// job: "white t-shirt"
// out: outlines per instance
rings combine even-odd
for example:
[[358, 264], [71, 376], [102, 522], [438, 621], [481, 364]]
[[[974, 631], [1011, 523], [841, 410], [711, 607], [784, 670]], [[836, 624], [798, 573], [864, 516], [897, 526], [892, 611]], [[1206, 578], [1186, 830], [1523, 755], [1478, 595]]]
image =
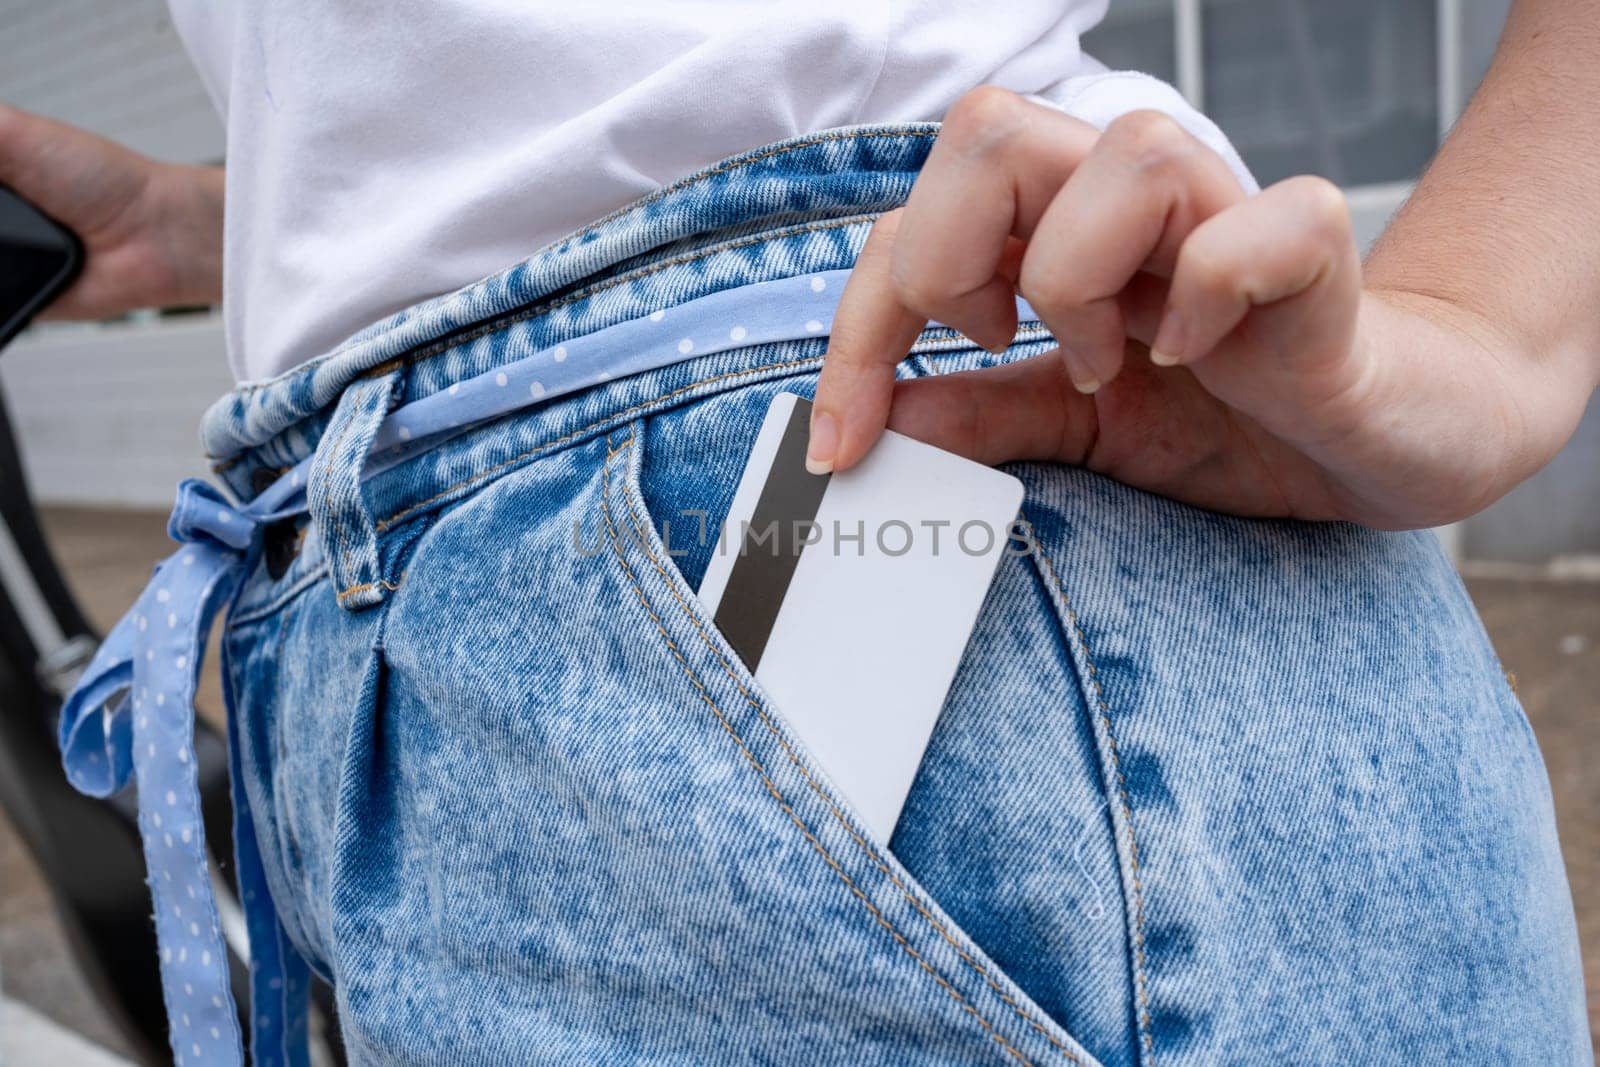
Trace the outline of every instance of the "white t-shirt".
[[442, 0], [376, 7], [343, 0], [170, 0], [175, 21], [227, 125], [224, 305], [230, 364], [241, 381], [269, 378], [329, 349], [360, 328], [408, 305], [493, 274], [598, 217], [723, 157], [791, 136], [844, 125], [938, 119], [964, 91], [986, 83], [1034, 94], [1098, 125], [1137, 107], [1167, 110], [1244, 172], [1223, 137], [1164, 83], [1107, 71], [1080, 51], [1079, 36], [1103, 16], [1106, 0], [814, 0], [801, 4], [735, 0]]

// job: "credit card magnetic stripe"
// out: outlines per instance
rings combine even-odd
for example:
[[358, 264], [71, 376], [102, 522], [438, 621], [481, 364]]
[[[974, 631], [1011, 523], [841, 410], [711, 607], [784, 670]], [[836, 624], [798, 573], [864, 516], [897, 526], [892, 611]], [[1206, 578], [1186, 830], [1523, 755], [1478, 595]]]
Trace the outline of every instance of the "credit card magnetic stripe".
[[804, 463], [809, 437], [810, 401], [797, 397], [748, 526], [738, 533], [740, 546], [714, 618], [716, 624], [752, 673], [756, 672], [803, 550], [801, 536], [814, 522], [832, 475], [810, 475]]

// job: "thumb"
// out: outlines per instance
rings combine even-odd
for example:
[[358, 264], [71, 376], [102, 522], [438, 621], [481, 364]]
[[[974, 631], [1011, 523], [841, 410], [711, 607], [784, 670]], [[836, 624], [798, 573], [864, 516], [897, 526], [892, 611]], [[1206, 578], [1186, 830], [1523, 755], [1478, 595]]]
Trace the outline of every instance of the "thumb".
[[897, 366], [918, 338], [927, 320], [902, 306], [896, 296], [890, 273], [894, 240], [901, 214], [898, 210], [881, 216], [870, 231], [839, 303], [813, 406], [807, 466], [814, 474], [847, 469], [863, 457], [880, 436], [889, 415]]
[[[1045, 354], [1005, 365], [902, 381], [895, 385], [888, 428], [987, 465], [1020, 460], [1046, 460], [1080, 465], [1086, 463], [1099, 433], [1095, 399], [1075, 389], [1059, 348]], [[1128, 354], [1132, 378], [1149, 375], [1131, 350]]]

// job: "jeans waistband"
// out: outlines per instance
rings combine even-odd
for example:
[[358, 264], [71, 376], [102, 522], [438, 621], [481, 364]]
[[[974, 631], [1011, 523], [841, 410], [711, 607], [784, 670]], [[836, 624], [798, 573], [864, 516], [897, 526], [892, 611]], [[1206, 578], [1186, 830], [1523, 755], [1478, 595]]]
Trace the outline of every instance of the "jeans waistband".
[[[691, 175], [606, 217], [494, 276], [400, 312], [358, 333], [333, 351], [273, 380], [243, 384], [212, 406], [202, 422], [202, 442], [215, 470], [242, 499], [250, 499], [279, 473], [313, 454], [333, 418], [333, 408], [350, 386], [381, 371], [398, 372], [386, 404], [399, 406], [584, 334], [718, 291], [756, 282], [851, 266], [873, 218], [903, 203], [939, 129], [934, 123], [835, 129], [759, 148]], [[613, 394], [618, 408], [638, 401], [632, 390], [620, 380], [596, 391]]]

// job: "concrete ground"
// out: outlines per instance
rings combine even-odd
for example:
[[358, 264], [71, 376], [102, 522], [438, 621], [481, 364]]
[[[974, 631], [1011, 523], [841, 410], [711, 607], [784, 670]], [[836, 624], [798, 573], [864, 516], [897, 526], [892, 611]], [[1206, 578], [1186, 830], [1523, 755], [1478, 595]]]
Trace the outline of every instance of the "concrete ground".
[[[1592, 1031], [1600, 1038], [1600, 580], [1557, 581], [1539, 577], [1469, 577], [1467, 584], [1538, 736], [1548, 766], [1584, 950]], [[72, 968], [38, 875], [9, 827], [0, 815], [0, 975], [5, 995], [33, 1010], [28, 1019], [42, 1015], [90, 1041], [119, 1052], [121, 1043]], [[142, 588], [152, 562], [169, 552], [162, 515], [53, 508], [43, 517], [61, 562], [96, 625], [107, 630]], [[220, 722], [220, 695], [215, 676], [216, 655], [209, 655], [200, 712]], [[0, 1045], [0, 1060], [10, 1051], [15, 1063], [84, 1062], [76, 1055], [57, 1060], [42, 1044], [27, 1051]], [[26, 1032], [63, 1049], [59, 1030], [33, 1022]]]

